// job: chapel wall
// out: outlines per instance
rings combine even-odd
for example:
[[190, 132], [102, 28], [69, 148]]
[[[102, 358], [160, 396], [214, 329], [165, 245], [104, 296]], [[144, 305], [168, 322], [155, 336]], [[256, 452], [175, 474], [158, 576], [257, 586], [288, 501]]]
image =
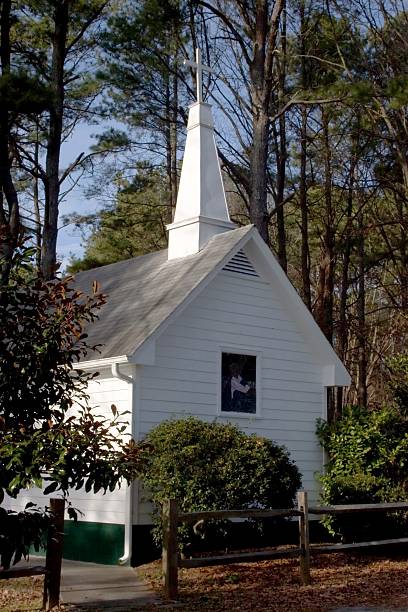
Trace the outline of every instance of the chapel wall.
[[[265, 436], [287, 447], [303, 475], [303, 486], [316, 498], [318, 491], [314, 473], [321, 469], [323, 455], [315, 435], [316, 419], [323, 416], [325, 401], [325, 391], [322, 385], [322, 368], [316, 362], [307, 345], [280, 300], [269, 284], [256, 277], [248, 277], [232, 272], [221, 272], [200, 295], [159, 338], [156, 347], [156, 365], [143, 367], [140, 394], [140, 432], [142, 436], [163, 420], [192, 414], [204, 420], [231, 421], [247, 432]], [[239, 347], [261, 352], [261, 417], [222, 415], [216, 414], [219, 391], [219, 363], [220, 347], [233, 349]], [[148, 505], [141, 507], [141, 522], [149, 522]]]
[[[104, 495], [102, 490], [95, 494], [86, 493], [85, 489], [71, 490], [69, 496], [69, 500], [74, 508], [78, 509], [82, 514], [78, 513], [78, 521], [90, 523], [124, 524], [126, 506], [125, 502], [126, 490], [126, 484], [112, 492], [108, 492]], [[112, 418], [111, 405], [115, 404], [119, 412], [130, 411], [129, 394], [129, 385], [125, 382], [112, 377], [101, 371], [101, 376], [89, 382], [90, 405], [95, 407], [95, 414]], [[32, 488], [20, 493], [16, 499], [7, 497], [2, 505], [7, 508], [19, 511], [24, 509], [28, 502], [32, 502], [43, 508], [47, 498], [58, 496], [58, 491], [46, 497], [40, 488]], [[130, 414], [124, 418], [129, 422]]]

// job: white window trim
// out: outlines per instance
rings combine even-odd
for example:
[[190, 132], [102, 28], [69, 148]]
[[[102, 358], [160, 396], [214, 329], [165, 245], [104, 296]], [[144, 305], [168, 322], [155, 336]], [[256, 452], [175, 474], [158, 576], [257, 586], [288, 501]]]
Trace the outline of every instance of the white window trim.
[[[262, 370], [261, 366], [262, 358], [262, 352], [257, 350], [252, 350], [239, 345], [224, 345], [219, 347], [217, 362], [217, 370], [216, 374], [217, 378], [217, 416], [225, 418], [231, 417], [238, 418], [242, 418], [248, 420], [261, 418], [262, 394], [261, 376]], [[222, 389], [222, 379], [221, 375], [222, 369], [222, 353], [240, 354], [252, 356], [256, 357], [256, 413], [248, 413], [228, 411], [221, 411]]]

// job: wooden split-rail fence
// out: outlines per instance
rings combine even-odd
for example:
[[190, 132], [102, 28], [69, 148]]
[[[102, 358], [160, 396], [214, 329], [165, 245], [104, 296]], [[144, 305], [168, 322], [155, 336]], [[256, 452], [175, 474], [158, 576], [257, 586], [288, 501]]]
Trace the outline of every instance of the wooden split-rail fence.
[[[309, 525], [310, 515], [332, 515], [356, 513], [402, 511], [408, 510], [408, 502], [339, 505], [322, 507], [309, 507], [307, 491], [298, 492], [297, 509], [256, 509], [207, 511], [186, 513], [180, 512], [176, 500], [167, 500], [163, 507], [163, 542], [162, 559], [163, 579], [165, 594], [168, 599], [176, 599], [178, 595], [178, 569], [261, 561], [269, 559], [299, 557], [300, 581], [302, 585], [309, 585], [311, 580], [310, 576], [311, 554], [345, 552], [354, 549], [367, 549], [380, 546], [403, 544], [408, 544], [408, 538], [391, 539], [345, 544], [319, 545], [311, 545], [309, 539]], [[274, 550], [263, 550], [251, 552], [239, 552], [216, 556], [198, 557], [185, 559], [180, 557], [178, 542], [178, 526], [184, 523], [195, 524], [200, 521], [211, 520], [225, 520], [250, 518], [255, 519], [276, 518], [278, 517], [298, 518], [299, 527], [299, 546]]]
[[25, 577], [39, 575], [44, 575], [43, 604], [43, 610], [49, 610], [59, 605], [60, 601], [61, 570], [62, 564], [65, 502], [63, 499], [54, 498], [50, 500], [50, 508], [52, 515], [52, 524], [48, 534], [45, 562], [45, 565], [26, 567], [15, 566], [0, 572], [0, 579], [8, 579]]

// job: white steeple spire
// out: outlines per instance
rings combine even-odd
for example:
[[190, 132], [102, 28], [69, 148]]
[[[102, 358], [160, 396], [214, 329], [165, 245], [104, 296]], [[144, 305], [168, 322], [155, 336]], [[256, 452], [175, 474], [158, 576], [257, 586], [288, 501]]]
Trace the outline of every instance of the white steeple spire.
[[230, 220], [228, 211], [214, 136], [214, 125], [210, 105], [202, 101], [202, 72], [212, 70], [201, 63], [201, 51], [196, 49], [196, 62], [185, 61], [185, 63], [197, 69], [197, 102], [190, 107], [187, 129], [187, 137], [174, 219], [172, 224], [166, 226], [169, 232], [168, 247], [168, 258], [171, 259], [199, 252], [203, 248], [210, 238], [219, 233], [227, 231], [235, 227]]

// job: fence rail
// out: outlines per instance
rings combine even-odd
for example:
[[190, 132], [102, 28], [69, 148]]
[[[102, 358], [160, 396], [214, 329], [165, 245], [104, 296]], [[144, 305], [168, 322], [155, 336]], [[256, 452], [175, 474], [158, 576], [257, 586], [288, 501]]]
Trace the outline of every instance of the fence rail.
[[207, 511], [187, 513], [178, 513], [178, 523], [194, 523], [203, 520], [229, 519], [234, 518], [259, 518], [257, 519], [275, 517], [293, 517], [300, 516], [301, 513], [297, 510], [291, 509], [250, 509], [246, 510], [233, 510]]
[[63, 540], [65, 500], [53, 498], [50, 501], [50, 509], [53, 516], [53, 522], [48, 534], [45, 565], [22, 568], [16, 566], [0, 572], [0, 579], [8, 579], [26, 577], [40, 575], [44, 575], [43, 606], [43, 610], [49, 610], [59, 605], [60, 601], [60, 592]]
[[[408, 502], [399, 502], [372, 504], [356, 504], [319, 507], [309, 507], [307, 491], [300, 491], [297, 499], [298, 505], [297, 509], [269, 509], [225, 510], [194, 512], [188, 513], [180, 512], [176, 500], [167, 500], [163, 507], [163, 550], [162, 557], [163, 579], [166, 597], [170, 599], [176, 599], [178, 594], [178, 569], [248, 562], [254, 562], [268, 559], [298, 557], [299, 561], [300, 580], [302, 585], [310, 585], [310, 565], [311, 555], [341, 552], [358, 549], [362, 550], [382, 546], [401, 544], [408, 544], [408, 538], [380, 540], [347, 544], [321, 545], [311, 545], [309, 539], [309, 527], [310, 515], [332, 515], [358, 512], [362, 513], [400, 511], [408, 510]], [[179, 555], [177, 533], [178, 525], [185, 523], [190, 524], [205, 520], [227, 520], [235, 518], [245, 518], [262, 519], [271, 517], [297, 517], [299, 524], [299, 546], [275, 550], [265, 550], [250, 552], [235, 553], [223, 555], [181, 559]]]
[[376, 512], [399, 511], [408, 510], [408, 502], [393, 502], [389, 503], [365, 504], [358, 504], [340, 505], [321, 507], [309, 507], [309, 514], [319, 515], [351, 513], [360, 512]]
[[200, 558], [180, 559], [177, 567], [185, 568], [202, 567], [208, 566], [233, 564], [241, 562], [252, 562], [265, 560], [275, 558], [281, 558], [298, 557], [300, 554], [300, 549], [298, 548], [284, 550], [247, 552]]

